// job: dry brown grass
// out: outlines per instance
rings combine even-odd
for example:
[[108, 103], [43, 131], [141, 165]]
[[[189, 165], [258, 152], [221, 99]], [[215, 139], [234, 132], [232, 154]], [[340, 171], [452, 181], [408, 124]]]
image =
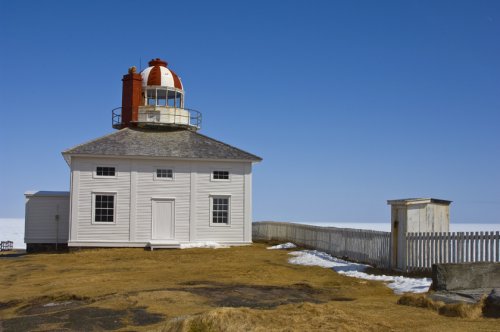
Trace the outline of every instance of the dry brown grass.
[[[468, 318], [451, 318], [430, 310], [396, 304], [399, 297], [381, 283], [345, 277], [329, 269], [291, 265], [286, 251], [265, 250], [266, 244], [257, 244], [252, 246], [221, 249], [162, 250], [151, 252], [138, 249], [110, 249], [86, 250], [64, 254], [45, 254], [29, 255], [13, 259], [0, 257], [0, 317], [4, 329], [21, 318], [24, 324], [35, 318], [39, 320], [39, 326], [46, 326], [52, 329], [64, 328], [64, 321], [59, 317], [66, 317], [75, 311], [81, 321], [84, 313], [105, 316], [116, 315], [122, 325], [107, 325], [107, 320], [96, 323], [94, 318], [86, 321], [90, 330], [108, 329], [137, 330], [182, 331], [310, 331], [332, 330], [345, 331], [365, 330], [369, 331], [408, 330], [437, 331], [457, 331], [498, 330], [499, 323], [496, 319], [475, 318], [471, 315], [459, 316]], [[41, 313], [40, 304], [69, 300], [77, 303], [80, 307]]]
[[442, 315], [450, 317], [456, 317], [474, 319], [482, 318], [483, 310], [485, 300], [484, 296], [478, 303], [472, 304], [465, 303], [447, 304], [441, 301], [435, 301], [429, 298], [424, 294], [405, 294], [398, 300], [398, 304], [429, 309], [434, 311]]
[[446, 305], [441, 301], [435, 301], [429, 298], [424, 294], [405, 294], [398, 300], [398, 304], [423, 308], [429, 309], [434, 311], [439, 312], [439, 309]]

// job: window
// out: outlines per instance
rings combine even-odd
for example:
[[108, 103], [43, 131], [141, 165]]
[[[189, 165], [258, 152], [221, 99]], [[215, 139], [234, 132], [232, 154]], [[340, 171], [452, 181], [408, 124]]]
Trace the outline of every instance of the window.
[[147, 105], [150, 106], [155, 106], [156, 104], [156, 90], [154, 89], [147, 89]]
[[167, 101], [167, 106], [171, 107], [175, 107], [175, 91], [171, 90], [168, 90]]
[[212, 174], [212, 180], [229, 180], [229, 171], [214, 170]]
[[182, 103], [182, 94], [180, 92], [176, 92], [175, 99], [176, 97], [175, 104], [176, 106], [175, 107], [179, 108], [183, 108]]
[[149, 88], [151, 89], [146, 89], [145, 94], [143, 92], [143, 96], [145, 99], [144, 104], [147, 106], [153, 106], [170, 107], [183, 108], [183, 93], [180, 91], [164, 88]]
[[167, 104], [166, 99], [167, 101], [166, 95], [167, 97], [167, 91], [162, 89], [157, 89], [157, 106], [166, 106]]
[[97, 223], [115, 223], [115, 201], [116, 195], [114, 194], [94, 193], [94, 212], [93, 221]]
[[230, 196], [211, 196], [211, 225], [229, 225], [230, 209]]
[[156, 179], [162, 179], [169, 180], [173, 180], [173, 170], [171, 169], [156, 169]]
[[108, 167], [98, 166], [96, 169], [96, 176], [109, 177], [114, 177], [115, 175], [115, 167]]

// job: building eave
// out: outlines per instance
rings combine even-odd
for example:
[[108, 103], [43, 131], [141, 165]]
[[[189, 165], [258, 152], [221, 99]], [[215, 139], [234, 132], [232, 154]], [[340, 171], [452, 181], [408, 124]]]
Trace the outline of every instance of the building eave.
[[388, 200], [387, 203], [389, 205], [407, 205], [424, 204], [435, 203], [433, 204], [449, 205], [453, 202], [452, 201], [434, 198], [406, 198], [408, 199], [404, 199]]
[[137, 159], [148, 160], [166, 160], [179, 161], [202, 162], [222, 162], [245, 163], [250, 163], [254, 164], [259, 163], [263, 160], [262, 159], [258, 160], [244, 159], [228, 159], [206, 158], [185, 158], [173, 157], [151, 156], [131, 155], [127, 156], [117, 155], [91, 154], [77, 154], [67, 153], [63, 152], [62, 154], [68, 165], [70, 165], [71, 159], [76, 157], [89, 158], [97, 158], [130, 159], [139, 160]]

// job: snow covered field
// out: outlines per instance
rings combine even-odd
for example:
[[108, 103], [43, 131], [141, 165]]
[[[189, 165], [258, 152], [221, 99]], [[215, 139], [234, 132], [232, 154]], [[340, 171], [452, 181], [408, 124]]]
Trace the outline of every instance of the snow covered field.
[[[14, 242], [14, 248], [19, 249], [23, 249], [26, 247], [24, 243], [24, 218], [0, 218], [0, 241], [10, 240]], [[314, 226], [349, 228], [385, 231], [390, 231], [390, 223], [319, 223], [309, 222], [307, 223], [303, 222], [303, 224], [316, 225]], [[450, 226], [452, 232], [481, 231], [500, 231], [500, 223], [494, 224], [452, 224]]]
[[382, 281], [397, 294], [400, 294], [405, 292], [420, 293], [427, 292], [431, 284], [431, 278], [412, 278], [400, 276], [392, 276], [368, 274], [363, 271], [370, 266], [346, 261], [332, 256], [323, 252], [315, 250], [303, 250], [289, 253], [289, 255], [294, 256], [288, 260], [293, 264], [309, 266], [317, 266], [334, 269], [338, 273], [351, 277], [368, 280], [373, 280]]

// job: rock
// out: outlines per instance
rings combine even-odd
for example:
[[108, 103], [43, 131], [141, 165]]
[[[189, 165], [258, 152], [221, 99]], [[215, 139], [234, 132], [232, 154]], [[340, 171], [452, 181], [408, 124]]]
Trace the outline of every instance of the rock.
[[484, 310], [483, 312], [486, 317], [490, 317], [499, 318], [500, 316], [500, 288], [495, 288], [497, 289], [493, 289], [486, 299], [485, 301], [485, 305]]
[[500, 288], [500, 263], [479, 262], [481, 263], [440, 264], [434, 264], [432, 267], [432, 289], [438, 291], [449, 291], [473, 289], [488, 288]]
[[464, 296], [464, 295], [451, 292], [442, 291], [440, 292], [436, 292], [428, 295], [428, 298], [432, 299], [434, 301], [441, 301], [445, 303], [445, 304], [466, 303], [472, 304], [477, 303], [475, 299], [469, 296]]

